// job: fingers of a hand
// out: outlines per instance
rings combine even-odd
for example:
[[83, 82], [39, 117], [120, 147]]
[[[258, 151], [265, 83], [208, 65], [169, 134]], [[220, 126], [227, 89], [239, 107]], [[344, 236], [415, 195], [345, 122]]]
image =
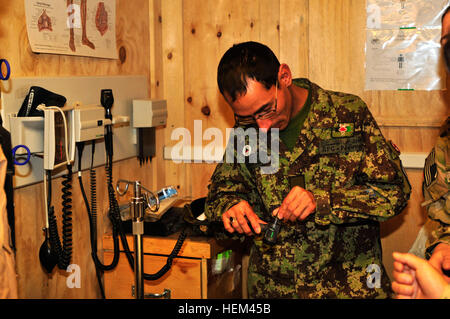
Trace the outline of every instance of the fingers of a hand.
[[440, 270], [444, 261], [444, 258], [441, 252], [439, 251], [433, 253], [429, 260], [429, 262], [435, 269]]
[[302, 220], [304, 219], [315, 210], [315, 202], [313, 197], [311, 193], [300, 187], [296, 186], [291, 191], [285, 199], [282, 204], [280, 208], [278, 215], [281, 219], [286, 219], [292, 221], [294, 221], [298, 219]]
[[272, 212], [272, 216], [277, 216], [279, 211], [280, 207], [277, 208], [273, 210], [275, 211]]
[[393, 266], [394, 266], [394, 270], [398, 272], [403, 272], [404, 270], [404, 264], [400, 262], [396, 261], [394, 261]]
[[227, 211], [222, 215], [222, 219], [224, 226], [224, 227], [228, 232], [233, 233], [235, 231], [231, 224], [231, 220], [230, 219], [231, 217], [229, 211]]
[[394, 279], [400, 284], [408, 285], [412, 285], [414, 282], [414, 277], [410, 274], [407, 273], [394, 271], [393, 274]]
[[245, 217], [246, 213], [247, 215], [245, 208], [241, 208], [241, 209], [236, 215], [236, 221], [237, 221], [236, 225], [234, 225], [236, 230], [240, 233], [244, 233], [248, 235], [250, 235], [253, 233], [248, 225], [247, 220]]
[[309, 206], [304, 210], [303, 211], [299, 218], [300, 220], [304, 220], [305, 219], [315, 211], [316, 207], [315, 202], [313, 204]]
[[442, 263], [442, 268], [445, 270], [450, 270], [450, 255], [446, 255], [444, 258], [443, 262]]
[[249, 214], [251, 215], [247, 215], [248, 220], [250, 223], [252, 227], [256, 234], [258, 234], [261, 232], [261, 228], [260, 223], [266, 224], [265, 223], [267, 222], [264, 222], [261, 220], [259, 218], [256, 214]]
[[409, 298], [413, 295], [414, 291], [414, 286], [412, 285], [404, 285], [394, 281], [392, 284], [392, 289], [397, 295], [396, 297], [399, 299]]
[[408, 253], [402, 253], [394, 252], [393, 254], [394, 260], [396, 260], [406, 265], [411, 269], [416, 269], [422, 265], [422, 263], [426, 262], [426, 261], [412, 254]]
[[290, 210], [294, 210], [298, 205], [295, 201], [295, 200], [298, 195], [300, 188], [297, 186], [291, 189], [291, 190], [283, 201], [282, 204], [279, 209], [278, 214], [278, 218], [283, 219], [288, 219], [293, 211]]

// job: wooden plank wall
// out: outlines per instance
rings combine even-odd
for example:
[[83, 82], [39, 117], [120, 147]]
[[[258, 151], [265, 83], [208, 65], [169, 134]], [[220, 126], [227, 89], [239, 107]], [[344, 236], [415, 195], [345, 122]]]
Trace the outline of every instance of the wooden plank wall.
[[[282, 62], [288, 63], [295, 77], [307, 77], [324, 88], [357, 94], [365, 100], [379, 123], [385, 136], [395, 142], [403, 152], [429, 152], [437, 133], [437, 127], [448, 113], [448, 95], [439, 91], [426, 92], [364, 91], [365, 0], [218, 0], [214, 1], [194, 0], [117, 0], [117, 46], [125, 48], [126, 58], [124, 62], [90, 58], [35, 54], [30, 51], [23, 17], [24, 9], [22, 1], [0, 0], [0, 55], [10, 60], [14, 76], [125, 75], [146, 74], [149, 80], [150, 96], [168, 100], [169, 115], [166, 129], [157, 129], [157, 150], [176, 144], [171, 138], [172, 129], [185, 126], [193, 133], [194, 120], [201, 120], [203, 132], [212, 126], [223, 130], [225, 144], [225, 128], [233, 126], [232, 113], [217, 90], [216, 79], [217, 64], [223, 53], [234, 43], [250, 40], [263, 42], [271, 46]], [[17, 262], [19, 277], [19, 293], [21, 298], [99, 298], [94, 269], [89, 256], [88, 226], [78, 187], [74, 186], [74, 207], [78, 208], [74, 214], [74, 261], [81, 266], [82, 289], [68, 289], [65, 284], [67, 273], [58, 271], [49, 277], [41, 269], [37, 256], [38, 249], [43, 240], [42, 183], [15, 190], [17, 245]], [[150, 165], [141, 168], [134, 158], [116, 164], [112, 175], [142, 180], [151, 190], [170, 184], [179, 187], [180, 194], [197, 198], [206, 195], [208, 181], [214, 169], [214, 164], [178, 164], [162, 160], [162, 152], [158, 152], [157, 157]], [[413, 186], [413, 194], [408, 207], [403, 214], [383, 224], [382, 230], [385, 264], [389, 274], [392, 269], [391, 251], [408, 250], [426, 216], [420, 207], [422, 174], [420, 170], [407, 170]], [[102, 185], [99, 189], [99, 205], [103, 210], [99, 232], [108, 228], [106, 217], [107, 204], [106, 189]], [[99, 169], [97, 180], [104, 180], [104, 171]], [[8, 90], [7, 83], [2, 83], [2, 90]], [[55, 199], [61, 195], [55, 190]]]
[[[117, 48], [122, 54], [122, 58], [117, 60], [99, 59], [93, 58], [32, 53], [29, 47], [25, 23], [24, 1], [0, 0], [0, 56], [9, 60], [12, 68], [12, 77], [49, 76], [145, 75], [148, 79], [148, 86], [155, 97], [163, 95], [154, 83], [158, 76], [151, 74], [150, 64], [155, 65], [156, 56], [150, 55], [150, 49], [160, 46], [150, 42], [150, 31], [157, 33], [150, 25], [150, 20], [155, 25], [160, 25], [150, 14], [149, 0], [136, 0], [132, 1], [116, 0], [116, 26]], [[16, 258], [20, 298], [96, 298], [100, 297], [93, 263], [90, 256], [90, 250], [88, 220], [77, 179], [74, 174], [73, 183], [73, 252], [72, 263], [80, 265], [81, 281], [81, 288], [68, 288], [66, 283], [69, 273], [56, 269], [49, 277], [40, 265], [38, 257], [39, 248], [44, 239], [42, 228], [45, 224], [44, 219], [43, 187], [42, 183], [37, 184], [15, 190], [15, 203], [17, 250]], [[164, 169], [157, 165], [164, 165], [160, 155], [152, 163], [141, 167], [135, 158], [118, 162], [114, 167], [113, 176], [115, 181], [120, 177], [132, 180], [141, 180], [144, 185], [151, 189], [158, 187], [157, 176], [164, 184]], [[98, 218], [98, 232], [100, 237], [109, 227], [109, 221], [106, 216], [108, 205], [104, 168], [97, 168]], [[55, 179], [53, 183], [53, 195], [56, 211], [60, 212], [61, 179]], [[89, 177], [87, 170], [83, 175], [86, 191], [89, 195], [88, 181]], [[162, 148], [163, 131], [158, 129], [157, 134], [160, 138], [157, 147]], [[8, 90], [8, 83], [2, 82], [2, 91]], [[61, 230], [61, 219], [58, 213], [58, 225]], [[120, 198], [121, 203], [130, 199]]]

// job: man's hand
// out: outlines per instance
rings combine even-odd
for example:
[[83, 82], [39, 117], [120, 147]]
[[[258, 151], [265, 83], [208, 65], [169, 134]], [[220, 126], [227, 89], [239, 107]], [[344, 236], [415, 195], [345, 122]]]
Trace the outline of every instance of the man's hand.
[[225, 228], [228, 232], [232, 233], [236, 231], [241, 234], [244, 233], [249, 236], [254, 235], [248, 224], [247, 220], [249, 221], [254, 231], [258, 234], [262, 231], [259, 223], [266, 224], [266, 222], [262, 221], [254, 212], [252, 208], [247, 201], [242, 201], [232, 207], [222, 215], [222, 220]]
[[284, 200], [281, 206], [273, 211], [273, 215], [278, 217], [279, 219], [283, 219], [288, 220], [293, 222], [297, 220], [303, 220], [316, 210], [316, 204], [313, 195], [308, 191], [298, 186], [294, 186]]
[[446, 271], [450, 271], [450, 245], [445, 243], [440, 243], [434, 248], [433, 253], [429, 261], [434, 268], [436, 268], [441, 275], [445, 276], [447, 283], [450, 283], [450, 277], [444, 275], [443, 270]]
[[442, 275], [427, 261], [414, 255], [406, 253], [406, 254], [394, 252], [393, 254], [394, 260], [394, 267], [393, 276], [395, 280], [392, 284], [392, 290], [396, 293], [396, 299], [436, 299], [441, 297], [445, 288], [447, 283]]

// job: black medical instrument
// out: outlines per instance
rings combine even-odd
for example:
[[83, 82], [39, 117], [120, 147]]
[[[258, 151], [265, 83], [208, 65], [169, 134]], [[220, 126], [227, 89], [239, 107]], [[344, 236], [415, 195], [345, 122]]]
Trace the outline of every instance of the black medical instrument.
[[[169, 256], [165, 265], [156, 274], [147, 274], [143, 272], [142, 261], [142, 254], [136, 255], [136, 263], [128, 245], [120, 214], [120, 209], [115, 196], [115, 191], [112, 183], [113, 179], [112, 174], [113, 152], [113, 138], [112, 125], [105, 126], [105, 140], [106, 160], [105, 167], [107, 178], [107, 183], [109, 202], [109, 212], [108, 216], [112, 225], [112, 233], [114, 248], [114, 254], [112, 262], [108, 265], [102, 264], [97, 255], [97, 242], [96, 181], [96, 174], [93, 166], [93, 162], [95, 147], [95, 141], [92, 142], [92, 154], [90, 176], [91, 204], [89, 204], [83, 185], [81, 174], [81, 160], [84, 146], [83, 142], [77, 143], [78, 154], [79, 158], [79, 166], [78, 179], [89, 218], [91, 249], [91, 255], [96, 268], [98, 282], [101, 290], [102, 297], [105, 298], [105, 295], [101, 280], [101, 272], [114, 269], [117, 265], [120, 257], [119, 236], [121, 241], [128, 261], [131, 267], [138, 274], [139, 278], [147, 280], [156, 280], [160, 278], [170, 269], [173, 260], [180, 250], [186, 236], [183, 229], [172, 252]], [[152, 201], [150, 201], [148, 196], [144, 196], [140, 189], [144, 188], [149, 193], [139, 182], [135, 188], [135, 192], [134, 202], [131, 203], [132, 211], [137, 216], [143, 216], [143, 208], [147, 207], [153, 210], [159, 208], [159, 204], [158, 197], [152, 196], [158, 205], [155, 209]], [[101, 91], [101, 96], [100, 100], [102, 105], [105, 109], [105, 118], [110, 119], [112, 124], [112, 116], [111, 110], [114, 100], [112, 90], [106, 89]], [[139, 293], [135, 296], [143, 299], [143, 285], [138, 285]], [[141, 228], [138, 226], [133, 226], [137, 231]]]
[[[47, 195], [47, 207], [48, 229], [44, 229], [46, 238], [40, 248], [39, 255], [41, 263], [48, 273], [51, 273], [56, 261], [59, 269], [66, 270], [70, 263], [72, 255], [72, 197], [71, 191], [72, 187], [72, 166], [69, 161], [66, 167], [67, 167], [67, 173], [63, 174], [62, 189], [62, 244], [59, 236], [56, 218], [54, 208], [51, 204], [52, 174], [51, 170], [46, 170], [46, 177], [48, 186]], [[49, 243], [51, 247], [47, 247]]]
[[275, 245], [277, 241], [278, 235], [281, 228], [282, 222], [278, 217], [275, 217], [272, 223], [268, 224], [264, 235], [263, 242], [271, 246]]

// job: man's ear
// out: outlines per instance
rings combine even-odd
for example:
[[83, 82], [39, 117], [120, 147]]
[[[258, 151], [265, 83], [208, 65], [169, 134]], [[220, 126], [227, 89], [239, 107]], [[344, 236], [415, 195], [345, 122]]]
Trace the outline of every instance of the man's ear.
[[288, 65], [286, 64], [281, 64], [279, 70], [278, 75], [278, 79], [279, 83], [286, 87], [289, 87], [292, 83], [292, 76], [291, 71]]

